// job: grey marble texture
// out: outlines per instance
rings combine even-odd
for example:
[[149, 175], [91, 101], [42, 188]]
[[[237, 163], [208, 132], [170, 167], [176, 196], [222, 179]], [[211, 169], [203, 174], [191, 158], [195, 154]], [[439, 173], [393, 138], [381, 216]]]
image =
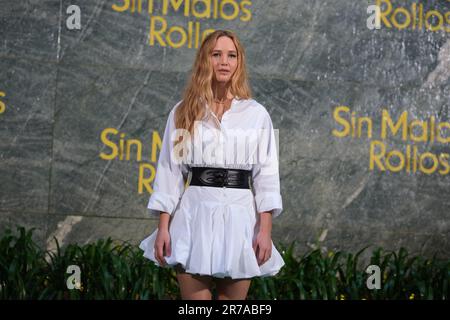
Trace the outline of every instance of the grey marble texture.
[[[356, 251], [366, 246], [394, 249], [404, 246], [413, 252], [428, 255], [450, 256], [450, 181], [447, 175], [369, 170], [370, 138], [336, 138], [331, 132], [339, 127], [333, 119], [333, 109], [344, 104], [359, 116], [369, 117], [373, 120], [374, 140], [379, 138], [382, 109], [387, 109], [395, 121], [406, 110], [411, 119], [425, 120], [432, 116], [438, 121], [449, 122], [450, 72], [450, 33], [392, 29], [368, 30], [366, 7], [376, 1], [325, 0], [252, 1], [250, 22], [188, 18], [177, 12], [164, 16], [168, 26], [188, 27], [188, 21], [201, 22], [201, 30], [225, 28], [236, 31], [245, 47], [250, 78], [255, 99], [267, 108], [280, 135], [280, 168], [284, 213], [274, 221], [273, 238], [277, 243], [297, 240], [300, 253], [310, 248], [324, 231], [322, 245], [330, 249]], [[73, 242], [83, 243], [109, 237], [137, 243], [152, 231], [158, 222], [146, 213], [148, 192], [138, 193], [139, 166], [156, 164], [150, 157], [153, 130], [162, 135], [169, 111], [180, 98], [196, 52], [196, 48], [149, 45], [151, 19], [162, 15], [161, 1], [154, 1], [154, 14], [113, 11], [112, 4], [122, 5], [126, 0], [47, 0], [3, 1], [0, 16], [0, 91], [7, 93], [0, 100], [6, 104], [6, 111], [0, 115], [0, 212], [1, 230], [16, 223], [39, 228], [36, 238], [45, 247], [52, 249], [51, 238], [55, 236], [65, 244]], [[121, 132], [125, 139], [139, 139], [143, 146], [143, 159], [137, 161], [133, 155], [130, 161], [100, 159], [100, 153], [112, 151], [101, 142], [101, 134], [105, 128], [115, 128], [120, 133], [111, 140], [118, 144]], [[67, 7], [73, 4], [81, 8], [81, 30], [70, 30], [66, 27]], [[450, 145], [437, 143], [417, 143], [420, 152], [450, 153]], [[449, 1], [426, 1], [426, 10], [450, 11]], [[385, 141], [388, 148], [402, 150], [410, 143], [393, 136]], [[405, 8], [419, 1], [394, 1]]]
[[4, 111], [0, 116], [0, 178], [2, 187], [0, 189], [0, 211], [24, 211], [40, 213], [48, 212], [48, 199], [50, 184], [50, 172], [52, 157], [52, 136], [54, 100], [54, 90], [56, 82], [56, 70], [51, 65], [18, 58], [1, 58], [0, 63], [0, 68], [5, 71], [0, 74], [1, 91], [6, 95], [0, 99], [5, 105]]
[[57, 61], [58, 49], [58, 36], [60, 32], [60, 12], [61, 8], [60, 1], [56, 0], [23, 0], [19, 1], [7, 0], [0, 0], [1, 9], [0, 14], [0, 37], [1, 41], [0, 50], [0, 56], [6, 56], [23, 57], [34, 61], [39, 60], [49, 62], [53, 62]]
[[[175, 103], [185, 76], [181, 74], [170, 74], [147, 70], [141, 71], [125, 69], [76, 67], [63, 64], [60, 69], [59, 78], [57, 107], [55, 121], [54, 162], [52, 173], [52, 185], [56, 191], [51, 194], [51, 210], [60, 214], [77, 214], [114, 217], [146, 217], [147, 192], [138, 196], [138, 187], [139, 165], [144, 163], [156, 166], [156, 162], [151, 161], [151, 150], [152, 136], [154, 129], [162, 137], [168, 114]], [[102, 130], [112, 127], [121, 133], [107, 137], [119, 147], [120, 134], [124, 134], [124, 140], [136, 139], [142, 142], [142, 158], [139, 162], [136, 157], [135, 148], [131, 149], [130, 160], [120, 160], [118, 154], [115, 159], [105, 160], [100, 158], [100, 153], [111, 154], [111, 148], [104, 144], [101, 139]]]
[[[317, 81], [324, 80], [360, 82], [382, 85], [397, 85], [410, 82], [419, 83], [431, 71], [436, 61], [438, 49], [447, 38], [444, 32], [429, 32], [413, 30], [369, 30], [366, 26], [367, 15], [366, 10], [371, 1], [337, 1], [291, 0], [282, 2], [276, 1], [252, 2], [252, 19], [248, 22], [219, 20], [215, 23], [207, 19], [201, 20], [201, 30], [209, 28], [229, 28], [235, 30], [240, 36], [250, 58], [249, 69], [253, 74], [273, 78], [286, 78]], [[186, 72], [190, 70], [195, 51], [186, 47], [182, 50], [156, 45], [149, 48], [148, 39], [150, 28], [150, 16], [145, 13], [117, 12], [112, 10], [110, 2], [98, 0], [77, 2], [87, 18], [87, 26], [79, 33], [62, 28], [60, 58], [71, 63], [82, 64], [95, 64], [147, 68], [154, 70]], [[177, 13], [171, 16], [163, 16], [167, 20], [168, 26], [180, 26], [187, 29], [187, 18]], [[432, 8], [439, 8], [443, 13], [448, 5], [442, 1], [432, 1], [427, 4]], [[162, 16], [162, 10], [155, 4], [154, 16]], [[119, 18], [123, 23], [115, 23]]]
[[114, 241], [118, 243], [125, 242], [132, 244], [137, 244], [141, 241], [143, 236], [146, 237], [157, 228], [157, 221], [145, 219], [111, 218], [94, 217], [70, 215], [50, 215], [48, 221], [48, 232], [46, 236], [46, 241], [45, 245], [48, 250], [54, 250], [56, 246], [55, 238], [62, 247], [70, 243], [88, 243], [96, 241], [100, 239], [105, 239], [109, 237]]

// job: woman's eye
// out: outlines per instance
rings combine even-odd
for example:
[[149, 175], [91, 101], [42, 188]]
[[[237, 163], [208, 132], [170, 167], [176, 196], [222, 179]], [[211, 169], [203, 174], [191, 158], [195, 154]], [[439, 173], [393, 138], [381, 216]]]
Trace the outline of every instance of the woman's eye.
[[219, 53], [215, 53], [214, 52], [213, 57], [217, 57], [221, 55]]
[[237, 56], [236, 54], [230, 54], [229, 57], [234, 58], [238, 57]]

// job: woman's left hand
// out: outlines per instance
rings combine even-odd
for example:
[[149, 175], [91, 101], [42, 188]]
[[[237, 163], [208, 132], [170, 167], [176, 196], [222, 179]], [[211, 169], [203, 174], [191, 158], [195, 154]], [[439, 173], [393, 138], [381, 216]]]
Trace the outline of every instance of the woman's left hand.
[[258, 265], [261, 265], [265, 263], [271, 257], [272, 247], [271, 235], [270, 232], [265, 231], [261, 230], [262, 231], [259, 231], [253, 243], [253, 249], [255, 253], [258, 263]]

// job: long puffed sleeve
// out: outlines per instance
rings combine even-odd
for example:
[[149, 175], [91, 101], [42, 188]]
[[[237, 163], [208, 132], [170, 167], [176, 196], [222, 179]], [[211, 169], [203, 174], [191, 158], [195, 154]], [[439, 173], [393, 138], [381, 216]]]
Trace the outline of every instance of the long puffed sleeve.
[[147, 207], [151, 215], [158, 215], [162, 212], [166, 212], [172, 214], [175, 210], [184, 191], [184, 181], [182, 169], [182, 163], [178, 162], [174, 160], [173, 145], [172, 139], [175, 139], [174, 131], [176, 130], [174, 120], [175, 110], [178, 103], [171, 111], [168, 118], [163, 136], [162, 145], [159, 156], [155, 179], [153, 185], [153, 192], [149, 200]]
[[259, 135], [258, 148], [258, 158], [252, 169], [253, 186], [253, 190], [255, 198], [256, 208], [258, 213], [271, 211], [273, 218], [278, 216], [283, 210], [280, 188], [279, 167], [275, 135], [271, 118], [267, 111], [264, 114], [263, 127]]

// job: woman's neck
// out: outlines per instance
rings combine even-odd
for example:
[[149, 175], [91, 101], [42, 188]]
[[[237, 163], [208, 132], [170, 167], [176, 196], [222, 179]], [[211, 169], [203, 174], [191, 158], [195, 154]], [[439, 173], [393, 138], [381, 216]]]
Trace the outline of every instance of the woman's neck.
[[232, 98], [230, 93], [229, 90], [229, 84], [213, 83], [213, 89], [214, 99], [221, 101], [225, 100], [230, 99]]

